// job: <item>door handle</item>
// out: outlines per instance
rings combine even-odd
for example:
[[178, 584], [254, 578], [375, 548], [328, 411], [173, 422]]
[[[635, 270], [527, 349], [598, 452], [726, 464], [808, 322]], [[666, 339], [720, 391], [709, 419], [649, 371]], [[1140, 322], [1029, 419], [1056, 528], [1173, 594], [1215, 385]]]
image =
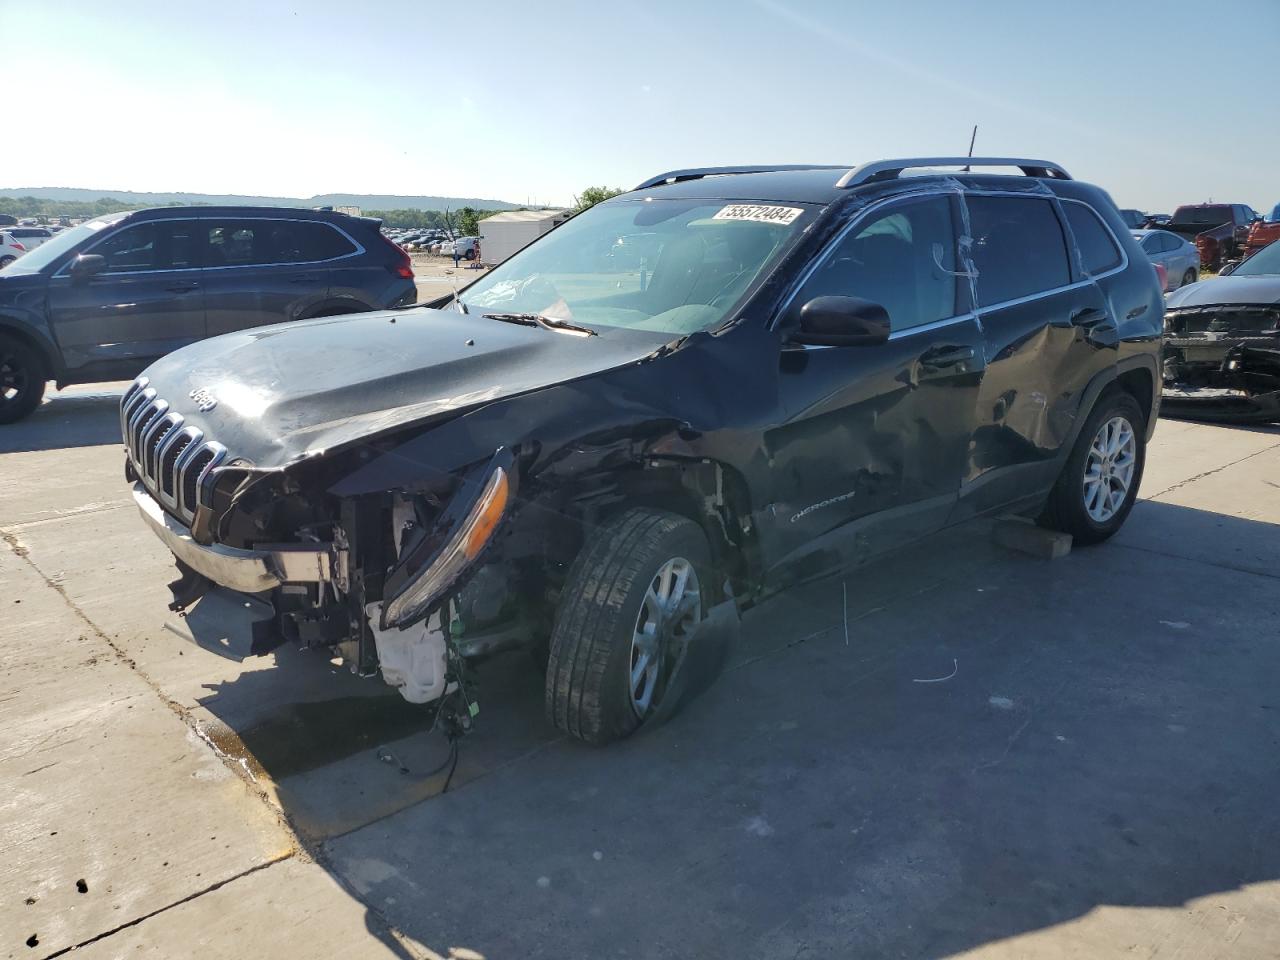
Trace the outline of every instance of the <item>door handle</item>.
[[1071, 315], [1070, 321], [1072, 325], [1088, 329], [1107, 322], [1109, 318], [1105, 311], [1094, 308], [1085, 308]]
[[974, 347], [937, 347], [925, 352], [918, 360], [922, 368], [936, 370], [958, 366], [973, 359], [975, 355]]

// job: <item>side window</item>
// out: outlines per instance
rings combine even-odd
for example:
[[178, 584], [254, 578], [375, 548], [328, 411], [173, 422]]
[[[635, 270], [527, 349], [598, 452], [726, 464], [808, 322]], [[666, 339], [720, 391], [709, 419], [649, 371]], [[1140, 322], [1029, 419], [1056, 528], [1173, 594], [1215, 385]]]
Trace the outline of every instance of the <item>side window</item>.
[[1163, 252], [1164, 248], [1164, 242], [1163, 235], [1157, 233], [1148, 235], [1142, 239], [1141, 246], [1145, 253], [1152, 254]]
[[847, 296], [863, 298], [883, 305], [889, 314], [892, 331], [904, 330], [957, 315], [956, 244], [950, 198], [938, 197], [897, 206], [858, 225], [833, 248], [806, 282], [794, 301], [796, 309], [817, 296]]
[[233, 221], [203, 220], [201, 232], [207, 242], [205, 262], [207, 267], [245, 266], [261, 262], [254, 257], [258, 230], [258, 221]]
[[106, 262], [103, 273], [118, 273], [161, 269], [168, 265], [161, 260], [161, 223], [148, 222], [130, 226], [108, 237], [85, 252], [103, 256]]
[[1123, 259], [1122, 254], [1097, 214], [1085, 204], [1064, 201], [1063, 206], [1070, 228], [1080, 252], [1085, 270], [1092, 275], [1103, 273], [1120, 265]]
[[344, 235], [326, 224], [306, 221], [257, 219], [237, 221], [205, 221], [208, 247], [207, 262], [210, 267], [307, 263], [327, 260], [353, 253], [357, 249]]
[[292, 252], [294, 259], [286, 262], [310, 262], [327, 260], [349, 255], [356, 252], [356, 247], [349, 239], [332, 226], [317, 222], [294, 222], [283, 225], [290, 228], [293, 238]]
[[1171, 252], [1178, 249], [1181, 245], [1180, 240], [1175, 236], [1171, 234], [1162, 232], [1158, 235], [1160, 252]]
[[979, 305], [986, 306], [1033, 295], [1069, 285], [1071, 278], [1065, 238], [1052, 203], [1039, 198], [971, 196], [966, 198], [973, 240], [972, 258], [979, 275], [977, 281]]

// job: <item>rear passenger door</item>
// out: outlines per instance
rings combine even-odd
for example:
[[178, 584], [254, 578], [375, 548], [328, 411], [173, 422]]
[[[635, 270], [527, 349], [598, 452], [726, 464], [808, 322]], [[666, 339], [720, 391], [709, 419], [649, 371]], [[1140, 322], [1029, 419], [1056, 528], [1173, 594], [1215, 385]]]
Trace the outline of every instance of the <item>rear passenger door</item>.
[[[993, 510], [1046, 492], [1057, 476], [1056, 456], [1070, 434], [1086, 386], [1095, 375], [1115, 361], [1119, 329], [1096, 279], [1123, 269], [1125, 258], [1111, 233], [1086, 204], [1042, 196], [969, 193], [967, 199], [978, 314], [986, 341], [986, 370], [977, 407], [977, 423], [956, 519]], [[1077, 234], [1082, 257], [1074, 253]]]
[[356, 251], [351, 241], [327, 223], [297, 219], [273, 218], [212, 218], [204, 220], [205, 265], [204, 274], [206, 314], [210, 336], [303, 317], [320, 308], [330, 292], [330, 261]]

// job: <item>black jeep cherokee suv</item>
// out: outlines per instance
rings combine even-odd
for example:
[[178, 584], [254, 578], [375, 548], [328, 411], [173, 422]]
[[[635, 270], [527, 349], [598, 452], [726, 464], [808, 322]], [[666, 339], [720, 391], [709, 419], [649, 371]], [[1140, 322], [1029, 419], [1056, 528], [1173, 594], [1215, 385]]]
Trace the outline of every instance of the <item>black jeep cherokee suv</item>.
[[156, 359], [180, 347], [218, 334], [290, 320], [389, 308], [415, 302], [416, 290], [408, 256], [379, 233], [380, 221], [324, 211], [270, 207], [211, 207], [159, 208], [104, 216], [68, 229], [0, 270], [0, 423], [13, 422], [31, 413], [40, 403], [49, 379], [59, 385], [133, 378]]
[[[269, 599], [274, 615], [254, 625], [256, 650], [287, 641], [335, 648], [365, 674], [378, 671], [411, 702], [439, 701], [465, 727], [470, 705], [468, 660], [521, 646], [546, 656], [546, 711], [556, 726], [585, 741], [608, 742], [663, 714], [733, 635], [737, 611], [780, 583], [817, 574], [984, 513], [1019, 510], [1091, 544], [1116, 532], [1134, 503], [1157, 410], [1163, 301], [1156, 277], [1107, 195], [1041, 160], [935, 158], [878, 162], [856, 168], [726, 168], [667, 172], [572, 219], [461, 291], [418, 308], [277, 326], [200, 342], [154, 363], [122, 398], [128, 477], [145, 520], [177, 556], [174, 609], [193, 603], [213, 584]], [[901, 175], [910, 168], [968, 167], [964, 172]], [[976, 174], [974, 168], [1021, 168], [1021, 175]]]

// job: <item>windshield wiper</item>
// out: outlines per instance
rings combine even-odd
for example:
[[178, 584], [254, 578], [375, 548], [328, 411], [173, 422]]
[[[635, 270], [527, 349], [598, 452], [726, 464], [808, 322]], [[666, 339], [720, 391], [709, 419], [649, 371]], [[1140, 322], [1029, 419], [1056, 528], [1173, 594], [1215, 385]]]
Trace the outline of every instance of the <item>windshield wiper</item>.
[[484, 317], [501, 321], [529, 326], [534, 326], [578, 336], [594, 336], [598, 335], [596, 330], [560, 319], [533, 313], [486, 313]]

